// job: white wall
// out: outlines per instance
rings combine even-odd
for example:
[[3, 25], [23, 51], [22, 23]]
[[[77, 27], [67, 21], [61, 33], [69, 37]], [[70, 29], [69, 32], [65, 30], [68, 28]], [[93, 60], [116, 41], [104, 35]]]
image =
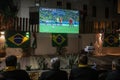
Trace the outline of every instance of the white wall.
[[20, 4], [20, 8], [18, 13], [18, 17], [30, 18], [29, 17], [29, 7], [34, 6], [35, 6], [34, 0], [19, 0], [21, 1]]
[[53, 54], [57, 51], [56, 50], [53, 46], [52, 48], [51, 35], [49, 34], [42, 34], [38, 33], [37, 36], [37, 48], [35, 53], [36, 55], [40, 55]]
[[[81, 37], [79, 39], [78, 34], [68, 34], [68, 46], [66, 46], [67, 52], [67, 54], [76, 53], [80, 52], [80, 50], [86, 48], [84, 47], [88, 45], [92, 42], [93, 44], [95, 41], [95, 34], [80, 34]], [[56, 48], [52, 46], [52, 39], [51, 34], [44, 34], [38, 33], [37, 36], [37, 48], [35, 52], [35, 55], [45, 55], [48, 54], [46, 55], [58, 54], [56, 52]]]

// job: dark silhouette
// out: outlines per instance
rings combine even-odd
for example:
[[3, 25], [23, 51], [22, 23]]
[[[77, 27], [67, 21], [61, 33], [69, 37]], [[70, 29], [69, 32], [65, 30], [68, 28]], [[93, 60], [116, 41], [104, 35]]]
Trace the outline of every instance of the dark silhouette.
[[78, 67], [71, 69], [70, 73], [69, 80], [98, 80], [98, 73], [95, 69], [91, 68], [88, 64], [88, 59], [87, 55], [83, 54], [81, 54], [78, 60]]
[[0, 75], [0, 80], [7, 80], [2, 76], [4, 75]]
[[2, 76], [7, 80], [31, 80], [28, 74], [25, 70], [16, 69], [17, 63], [17, 57], [13, 55], [9, 56], [5, 59], [6, 67], [4, 71], [0, 73], [2, 74], [0, 75], [4, 75]]
[[42, 73], [40, 77], [39, 76], [39, 80], [68, 80], [68, 75], [66, 71], [60, 70], [60, 59], [58, 58], [53, 58], [52, 60], [51, 58], [51, 63], [52, 69], [48, 71]]
[[112, 71], [108, 73], [106, 80], [120, 80], [120, 59], [117, 59], [113, 61], [115, 63], [112, 63], [112, 66], [113, 70]]

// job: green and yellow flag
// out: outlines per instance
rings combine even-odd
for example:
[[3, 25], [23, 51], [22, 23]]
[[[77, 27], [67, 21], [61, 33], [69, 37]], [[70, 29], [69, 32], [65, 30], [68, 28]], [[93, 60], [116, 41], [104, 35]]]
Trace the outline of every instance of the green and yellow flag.
[[104, 42], [103, 46], [106, 47], [119, 47], [119, 34], [107, 33], [105, 34], [104, 35]]
[[67, 46], [68, 39], [67, 38], [67, 34], [63, 34], [55, 33], [57, 34], [52, 34], [52, 46], [55, 47], [62, 47]]
[[8, 47], [15, 48], [25, 48], [30, 47], [30, 33], [28, 32], [20, 32], [10, 31], [6, 31], [5, 33], [6, 43]]

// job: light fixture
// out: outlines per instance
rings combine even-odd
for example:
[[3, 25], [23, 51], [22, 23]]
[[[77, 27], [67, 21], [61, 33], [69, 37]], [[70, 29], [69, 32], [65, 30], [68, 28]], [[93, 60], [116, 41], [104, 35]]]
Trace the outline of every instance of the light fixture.
[[5, 35], [5, 32], [3, 31], [1, 32], [0, 33], [1, 35]]
[[39, 0], [35, 0], [35, 6], [41, 6], [39, 4]]

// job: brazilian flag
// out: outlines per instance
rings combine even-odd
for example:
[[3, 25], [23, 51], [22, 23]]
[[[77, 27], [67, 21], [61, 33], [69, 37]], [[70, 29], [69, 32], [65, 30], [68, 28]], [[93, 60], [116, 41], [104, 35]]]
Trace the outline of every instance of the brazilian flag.
[[55, 47], [62, 47], [67, 46], [68, 39], [67, 38], [67, 34], [63, 34], [56, 33], [52, 34], [52, 46]]
[[5, 33], [6, 43], [8, 47], [15, 48], [25, 48], [30, 47], [30, 33], [28, 32], [22, 32], [24, 31], [20, 32], [10, 31], [6, 31]]
[[104, 42], [103, 46], [106, 47], [119, 47], [119, 34], [107, 33], [105, 33], [104, 36]]

